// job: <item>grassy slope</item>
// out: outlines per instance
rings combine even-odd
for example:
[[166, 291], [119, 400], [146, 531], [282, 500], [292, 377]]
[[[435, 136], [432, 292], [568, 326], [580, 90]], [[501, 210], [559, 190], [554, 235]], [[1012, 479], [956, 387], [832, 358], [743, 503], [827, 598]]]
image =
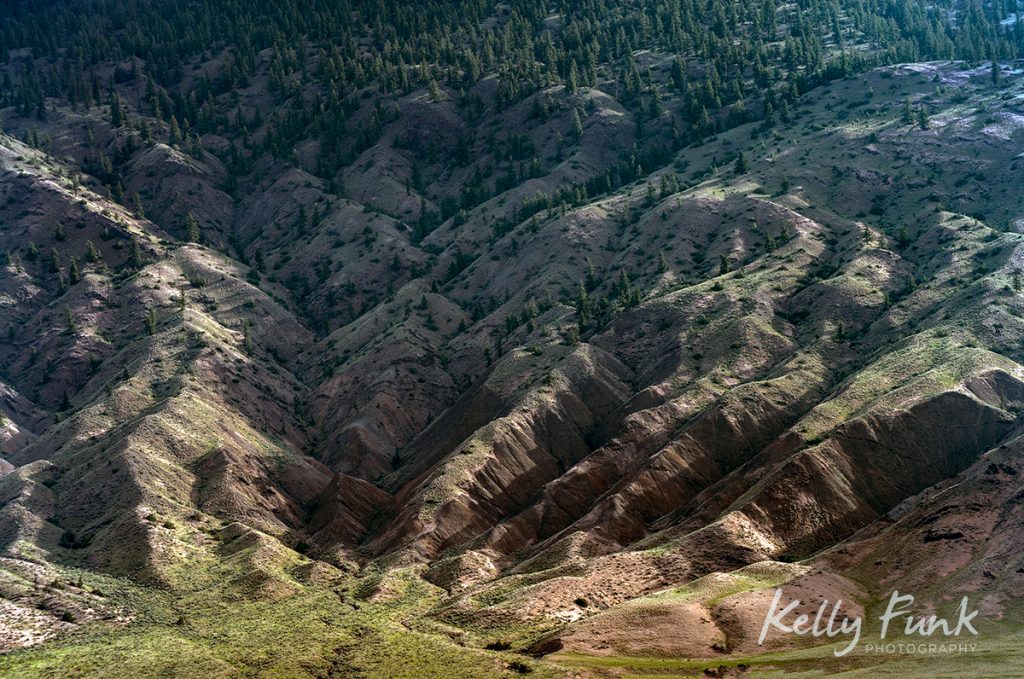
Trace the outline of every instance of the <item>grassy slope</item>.
[[[287, 677], [315, 676], [362, 677], [473, 677], [502, 675], [511, 662], [520, 661], [536, 670], [531, 676], [552, 677], [564, 674], [559, 668], [508, 654], [461, 647], [444, 636], [407, 627], [438, 599], [440, 591], [408, 573], [391, 574], [383, 584], [387, 596], [365, 600], [353, 595], [373, 590], [354, 578], [342, 576], [330, 582], [307, 583], [281, 598], [260, 600], [234, 585], [224, 585], [249, 572], [245, 566], [234, 567], [215, 562], [191, 563], [189, 589], [177, 592], [152, 589], [88, 573], [85, 586], [104, 590], [107, 601], [134, 617], [133, 623], [123, 627], [105, 623], [90, 624], [57, 642], [0, 656], [0, 676], [9, 677], [159, 677], [264, 676]], [[280, 574], [288, 579], [307, 560], [298, 558]]]

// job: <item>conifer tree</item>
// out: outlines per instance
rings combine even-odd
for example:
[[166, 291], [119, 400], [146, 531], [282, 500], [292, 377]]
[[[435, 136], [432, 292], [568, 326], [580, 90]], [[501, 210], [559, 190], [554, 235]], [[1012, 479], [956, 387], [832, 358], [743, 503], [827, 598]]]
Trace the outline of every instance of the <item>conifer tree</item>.
[[574, 107], [571, 118], [571, 132], [574, 139], [578, 140], [582, 137], [583, 131], [583, 125], [577, 108]]
[[86, 259], [91, 263], [100, 263], [102, 260], [102, 254], [96, 246], [91, 240], [86, 240]]
[[912, 125], [916, 122], [916, 117], [913, 110], [909, 96], [906, 96], [904, 100], [902, 119], [903, 124], [908, 125]]
[[176, 147], [180, 144], [181, 134], [179, 123], [176, 117], [172, 115], [169, 125], [169, 133], [168, 142], [171, 147]]
[[109, 105], [111, 120], [111, 124], [115, 127], [121, 127], [124, 123], [124, 116], [119, 98], [116, 93], [112, 93], [110, 97]]
[[186, 241], [194, 243], [199, 243], [201, 238], [201, 230], [198, 222], [190, 211], [186, 216], [185, 220], [186, 232]]
[[736, 175], [741, 175], [747, 173], [749, 168], [747, 161], [743, 153], [739, 152], [736, 158], [734, 166], [734, 171]]
[[255, 350], [255, 347], [251, 332], [251, 323], [246, 322], [243, 329], [243, 347], [246, 354], [252, 356]]

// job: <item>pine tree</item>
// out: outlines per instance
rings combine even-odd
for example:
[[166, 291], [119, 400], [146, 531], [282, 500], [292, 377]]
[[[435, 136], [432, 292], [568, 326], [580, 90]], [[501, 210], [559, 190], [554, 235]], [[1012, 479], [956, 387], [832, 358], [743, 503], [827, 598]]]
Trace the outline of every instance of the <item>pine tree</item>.
[[185, 220], [186, 240], [193, 243], [200, 243], [201, 237], [201, 230], [198, 222], [190, 211], [186, 216]]
[[251, 334], [251, 324], [246, 321], [243, 331], [243, 347], [246, 354], [252, 356], [255, 350], [254, 341]]
[[566, 80], [565, 87], [568, 94], [575, 94], [578, 89], [578, 70], [575, 60], [570, 65]]
[[155, 307], [150, 307], [147, 312], [146, 321], [146, 327], [148, 335], [155, 335], [157, 330], [157, 317]]
[[598, 283], [595, 270], [591, 259], [587, 256], [585, 263], [586, 266], [585, 271], [585, 291], [588, 292], [592, 291], [597, 288]]
[[574, 107], [571, 118], [571, 133], [574, 139], [578, 140], [582, 137], [583, 131], [583, 125], [577, 108]]
[[902, 247], [906, 247], [910, 242], [910, 237], [907, 229], [905, 225], [902, 225], [897, 235], [897, 240], [898, 244]]
[[169, 145], [175, 147], [179, 145], [181, 137], [181, 132], [177, 118], [172, 115], [169, 125]]
[[120, 102], [116, 93], [112, 93], [110, 99], [109, 106], [110, 108], [111, 122], [114, 127], [121, 127], [124, 122], [124, 117]]
[[581, 327], [586, 324], [586, 319], [589, 317], [591, 305], [588, 293], [586, 288], [582, 281], [579, 281], [576, 304], [576, 308], [579, 318], [579, 322]]
[[747, 173], [749, 169], [747, 161], [743, 153], [741, 152], [737, 155], [734, 166], [734, 171], [736, 175], [741, 175]]
[[86, 259], [91, 263], [100, 263], [102, 260], [102, 254], [91, 240], [86, 240]]
[[632, 287], [629, 276], [626, 270], [622, 269], [620, 272], [620, 277], [616, 287], [621, 301], [625, 301], [631, 295]]

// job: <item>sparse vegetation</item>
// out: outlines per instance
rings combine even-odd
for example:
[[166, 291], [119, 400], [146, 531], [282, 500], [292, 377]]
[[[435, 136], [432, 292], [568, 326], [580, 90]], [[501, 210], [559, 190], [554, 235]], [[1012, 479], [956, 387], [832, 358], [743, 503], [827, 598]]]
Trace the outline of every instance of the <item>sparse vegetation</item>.
[[[566, 676], [573, 673], [680, 674], [874, 672], [891, 666], [861, 655], [840, 663], [823, 648], [788, 648], [748, 657], [748, 607], [790, 580], [870, 601], [881, 585], [918, 588], [926, 607], [964, 589], [1005, 606], [999, 634], [1016, 632], [1011, 571], [998, 571], [990, 555], [1012, 553], [1020, 539], [1009, 521], [994, 535], [979, 517], [1004, 515], [1020, 495], [1014, 424], [1023, 410], [1019, 160], [1022, 25], [1011, 6], [734, 3], [334, 2], [162, 3], [93, 0], [85, 11], [64, 1], [0, 7], [0, 174], [0, 239], [4, 248], [0, 502], [0, 597], [32, 624], [0, 638], [34, 646], [0, 655], [2, 676]], [[683, 654], [660, 629], [706, 630]], [[970, 506], [974, 528], [942, 525]], [[931, 667], [885, 659], [911, 673]], [[596, 628], [601, 647], [579, 641]]]

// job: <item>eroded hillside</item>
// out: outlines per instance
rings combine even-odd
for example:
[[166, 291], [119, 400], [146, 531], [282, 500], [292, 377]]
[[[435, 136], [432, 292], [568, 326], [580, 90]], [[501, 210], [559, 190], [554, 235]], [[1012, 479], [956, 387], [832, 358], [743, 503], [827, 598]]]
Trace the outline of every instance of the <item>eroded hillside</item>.
[[[880, 68], [784, 96], [785, 112], [730, 119], [682, 134], [671, 110], [647, 110], [595, 82], [570, 88], [549, 83], [503, 106], [477, 105], [504, 96], [494, 78], [474, 82], [471, 94], [433, 85], [347, 104], [349, 126], [371, 120], [373, 143], [354, 142], [337, 173], [321, 173], [313, 141], [246, 163], [229, 150], [252, 134], [273, 147], [289, 138], [260, 112], [275, 107], [275, 84], [262, 75], [212, 101], [247, 124], [238, 139], [210, 131], [196, 141], [147, 108], [146, 82], [119, 69], [113, 103], [48, 101], [44, 117], [11, 107], [0, 143], [0, 245], [8, 254], [0, 279], [0, 652], [0, 670], [16, 675], [83, 673], [295, 672], [285, 647], [301, 655], [301, 672], [316, 676], [391, 675], [407, 659], [431, 654], [442, 677], [536, 670], [541, 676], [608, 671], [594, 657], [697, 658], [679, 670], [749, 663], [772, 588], [784, 584], [803, 598], [841, 596], [857, 611], [895, 587], [911, 587], [931, 606], [970, 593], [991, 620], [1019, 620], [1021, 461], [1024, 195], [1018, 189], [1024, 126], [1024, 83], [1016, 70], [931, 62]], [[651, 88], [671, 82], [672, 62], [644, 51]], [[220, 67], [217, 58], [196, 60], [192, 85]], [[800, 655], [773, 661], [799, 669], [809, 661]], [[789, 652], [794, 640], [779, 637], [768, 648]], [[283, 58], [264, 49], [263, 67]]]
[[[166, 4], [96, 0], [0, 7], [0, 246], [7, 255], [0, 272], [0, 674], [7, 676], [594, 676], [872, 671], [880, 659], [857, 653], [841, 661], [793, 636], [756, 640], [775, 586], [806, 602], [841, 598], [860, 615], [893, 589], [912, 590], [929, 611], [969, 594], [983, 612], [987, 646], [959, 669], [1020, 671], [1014, 634], [1020, 622], [1024, 298], [1022, 294], [1024, 83], [1016, 60], [1024, 34], [1013, 8], [834, 3], [458, 3], [330, 2]], [[933, 675], [944, 659], [890, 660], [902, 676]]]

